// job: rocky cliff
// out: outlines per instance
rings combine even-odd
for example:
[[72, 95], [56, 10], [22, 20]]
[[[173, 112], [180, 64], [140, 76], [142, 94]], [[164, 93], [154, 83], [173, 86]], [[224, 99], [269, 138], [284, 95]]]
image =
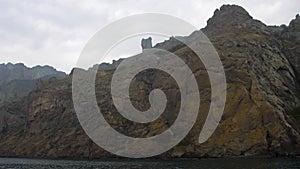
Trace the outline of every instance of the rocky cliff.
[[[173, 38], [154, 47], [171, 51], [180, 57], [190, 68], [196, 77], [201, 98], [201, 106], [196, 124], [185, 139], [175, 147], [158, 157], [211, 157], [264, 155], [277, 156], [300, 155], [300, 137], [296, 119], [288, 113], [299, 106], [299, 51], [300, 47], [299, 40], [299, 15], [287, 26], [268, 26], [254, 19], [241, 7], [234, 5], [224, 5], [214, 13], [213, 17], [209, 19], [206, 27], [202, 30], [209, 38], [217, 50], [225, 69], [227, 84], [227, 100], [225, 110], [220, 125], [210, 139], [202, 144], [198, 144], [198, 138], [210, 105], [211, 96], [210, 83], [205, 68], [201, 62], [189, 48]], [[35, 90], [21, 100], [3, 105], [0, 109], [1, 116], [0, 155], [5, 156], [54, 158], [97, 158], [114, 156], [95, 145], [87, 136], [78, 123], [72, 102], [72, 73], [68, 77], [60, 79], [54, 79], [39, 82]], [[145, 110], [149, 109], [148, 95], [152, 89], [159, 88], [166, 93], [168, 100], [166, 109], [162, 116], [153, 122], [144, 124], [135, 123], [124, 118], [117, 111], [112, 102], [110, 94], [110, 83], [114, 69], [119, 62], [115, 62], [112, 66], [105, 64], [101, 64], [97, 74], [96, 87], [96, 94], [99, 106], [110, 125], [118, 131], [130, 136], [149, 137], [162, 132], [174, 123], [180, 104], [180, 93], [174, 79], [164, 72], [153, 69], [142, 72], [135, 77], [130, 86], [130, 92], [133, 105], [140, 110]], [[191, 41], [195, 38], [198, 31], [196, 31], [189, 36], [180, 38]]]

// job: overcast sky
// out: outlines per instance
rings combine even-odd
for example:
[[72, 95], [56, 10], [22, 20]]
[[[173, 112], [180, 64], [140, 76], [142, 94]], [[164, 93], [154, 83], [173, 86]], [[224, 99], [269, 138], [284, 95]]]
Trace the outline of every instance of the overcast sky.
[[[243, 6], [254, 18], [262, 21], [268, 25], [275, 25], [288, 24], [290, 20], [294, 18], [296, 14], [300, 12], [300, 0], [249, 0], [245, 1], [239, 0], [138, 0], [56, 0], [0, 0], [0, 63], [5, 63], [10, 62], [14, 63], [23, 62], [26, 66], [45, 65], [50, 65], [60, 70], [68, 72], [74, 67], [82, 49], [88, 40], [100, 29], [111, 22], [126, 16], [140, 13], [151, 12], [169, 14], [184, 19], [200, 29], [206, 25], [206, 21], [213, 15], [213, 12], [223, 4], [235, 4]], [[140, 44], [139, 39], [133, 39], [131, 45], [120, 47], [121, 52], [118, 57], [123, 57], [140, 50]]]

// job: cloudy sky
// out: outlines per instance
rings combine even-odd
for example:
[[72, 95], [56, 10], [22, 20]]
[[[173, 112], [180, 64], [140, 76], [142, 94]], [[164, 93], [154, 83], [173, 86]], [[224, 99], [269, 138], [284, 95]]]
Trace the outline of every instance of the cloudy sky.
[[[82, 49], [89, 39], [100, 29], [104, 26], [120, 18], [131, 15], [148, 12], [162, 13], [172, 15], [188, 21], [199, 29], [205, 26], [207, 19], [211, 17], [216, 8], [220, 8], [221, 4], [235, 4], [243, 6], [255, 19], [258, 19], [269, 25], [275, 25], [288, 24], [290, 20], [299, 12], [300, 0], [249, 0], [245, 1], [239, 0], [143, 0], [87, 0], [89, 1], [70, 0], [0, 0], [0, 63], [5, 63], [10, 62], [14, 63], [23, 62], [26, 66], [45, 65], [47, 64], [55, 67], [59, 70], [68, 72], [74, 67]], [[129, 46], [123, 45], [120, 49], [119, 56], [110, 56], [113, 57], [123, 57], [136, 52], [140, 47], [139, 39], [135, 39]], [[109, 60], [114, 58], [107, 58]]]

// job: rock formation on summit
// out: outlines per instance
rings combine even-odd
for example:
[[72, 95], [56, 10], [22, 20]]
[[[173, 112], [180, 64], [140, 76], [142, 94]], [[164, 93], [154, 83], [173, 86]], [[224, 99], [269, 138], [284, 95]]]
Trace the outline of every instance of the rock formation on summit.
[[142, 39], [141, 43], [142, 49], [142, 50], [152, 48], [152, 38], [150, 37], [146, 39]]

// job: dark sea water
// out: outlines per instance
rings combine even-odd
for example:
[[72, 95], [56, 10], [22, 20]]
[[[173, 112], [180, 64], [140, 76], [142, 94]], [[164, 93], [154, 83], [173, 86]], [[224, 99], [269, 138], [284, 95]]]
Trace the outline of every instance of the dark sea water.
[[209, 168], [218, 169], [283, 169], [300, 169], [300, 158], [255, 158], [247, 159], [249, 158], [229, 159], [184, 159], [180, 160], [176, 159], [172, 160], [116, 160], [94, 161], [82, 161], [60, 160], [47, 160], [27, 159], [5, 158], [0, 158], [0, 169], [132, 169], [159, 169], [163, 168], [180, 169], [211, 169]]

